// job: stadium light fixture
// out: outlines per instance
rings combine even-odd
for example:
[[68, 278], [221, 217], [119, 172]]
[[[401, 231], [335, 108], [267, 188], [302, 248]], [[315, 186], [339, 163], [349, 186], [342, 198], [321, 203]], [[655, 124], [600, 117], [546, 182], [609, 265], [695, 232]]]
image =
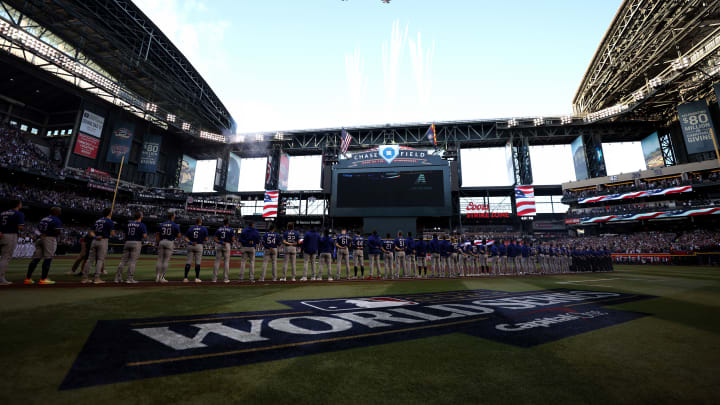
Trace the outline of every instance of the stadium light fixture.
[[573, 117], [571, 116], [565, 116], [561, 117], [561, 124], [564, 125], [571, 124], [573, 120]]
[[191, 128], [191, 124], [187, 122], [183, 122], [182, 125], [182, 130], [187, 131], [189, 131]]
[[278, 141], [280, 141], [284, 140], [284, 133], [282, 132], [278, 132], [274, 135], [274, 139]]
[[223, 143], [227, 141], [226, 140], [225, 136], [219, 134], [213, 133], [206, 131], [200, 131], [199, 135], [201, 138]]
[[672, 63], [672, 69], [675, 71], [679, 71], [689, 67], [690, 63], [690, 61], [688, 57], [681, 57], [677, 59]]
[[534, 126], [538, 126], [543, 125], [544, 121], [544, 118], [542, 117], [536, 117], [538, 118], [534, 118], [533, 122]]
[[171, 123], [174, 123], [176, 120], [176, 116], [173, 114], [167, 114], [167, 121]]
[[641, 101], [645, 96], [644, 90], [640, 89], [641, 90], [638, 90], [632, 94], [634, 101]]
[[262, 142], [264, 139], [264, 135], [259, 133], [255, 135], [255, 140], [258, 142]]
[[518, 125], [518, 121], [514, 118], [507, 121], [507, 126], [510, 127], [516, 127]]
[[661, 77], [659, 76], [654, 78], [649, 81], [649, 85], [651, 88], [655, 88], [661, 86], [663, 81]]
[[146, 110], [149, 112], [156, 113], [158, 108], [159, 107], [155, 104], [151, 103], [146, 103]]

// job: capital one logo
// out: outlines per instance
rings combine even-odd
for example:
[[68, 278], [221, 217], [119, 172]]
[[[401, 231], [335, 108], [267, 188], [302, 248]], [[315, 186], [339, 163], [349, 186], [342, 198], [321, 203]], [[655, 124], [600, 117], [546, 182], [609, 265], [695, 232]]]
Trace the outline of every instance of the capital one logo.
[[399, 155], [399, 145], [384, 145], [379, 147], [379, 153], [382, 158], [389, 164]]

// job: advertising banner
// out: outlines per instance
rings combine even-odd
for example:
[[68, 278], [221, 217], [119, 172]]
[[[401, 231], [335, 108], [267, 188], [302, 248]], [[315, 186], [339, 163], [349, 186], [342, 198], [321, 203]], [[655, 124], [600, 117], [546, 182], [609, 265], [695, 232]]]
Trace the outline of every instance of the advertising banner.
[[654, 132], [645, 138], [641, 141], [641, 145], [645, 161], [648, 169], [663, 167], [665, 166], [665, 164], [661, 149], [657, 132]]
[[89, 111], [85, 110], [83, 114], [80, 126], [79, 131], [88, 135], [90, 135], [96, 138], [100, 138], [104, 124], [104, 117], [93, 113]]
[[584, 180], [588, 178], [587, 161], [586, 162], [585, 151], [582, 136], [580, 136], [571, 143], [571, 153], [572, 153], [575, 170], [576, 178], [578, 180]]
[[120, 120], [115, 126], [113, 130], [106, 158], [106, 162], [117, 163], [121, 162], [123, 156], [127, 159], [129, 153], [131, 149], [133, 135], [135, 127], [134, 124]]
[[87, 135], [81, 132], [77, 135], [75, 146], [73, 152], [78, 155], [92, 159], [96, 159], [100, 143], [100, 139], [92, 136]]
[[678, 105], [678, 115], [685, 142], [687, 153], [692, 154], [706, 152], [714, 150], [713, 142], [714, 130], [708, 107], [705, 100]]
[[159, 151], [162, 141], [162, 137], [158, 135], [146, 135], [142, 148], [140, 159], [138, 166], [138, 171], [152, 173], [156, 172], [159, 155]]
[[180, 177], [178, 181], [178, 187], [187, 193], [191, 193], [193, 189], [194, 178], [196, 165], [197, 163], [196, 159], [190, 157], [186, 155], [183, 155]]
[[280, 156], [279, 168], [278, 183], [278, 188], [282, 191], [286, 191], [288, 187], [289, 163], [289, 156], [285, 153], [281, 153]]
[[230, 152], [229, 156], [227, 172], [225, 189], [230, 192], [237, 192], [239, 189], [240, 178], [241, 158], [240, 156]]

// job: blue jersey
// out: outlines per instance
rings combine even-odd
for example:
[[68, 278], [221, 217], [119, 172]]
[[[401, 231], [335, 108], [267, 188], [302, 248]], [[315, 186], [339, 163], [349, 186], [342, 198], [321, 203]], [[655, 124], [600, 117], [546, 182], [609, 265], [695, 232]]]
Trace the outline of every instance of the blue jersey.
[[188, 230], [185, 236], [189, 239], [191, 243], [196, 244], [202, 244], [207, 239], [208, 235], [208, 231], [206, 227], [199, 225], [192, 225]]
[[337, 245], [341, 247], [342, 248], [349, 248], [353, 241], [350, 235], [348, 234], [341, 234], [337, 236], [336, 241]]
[[365, 246], [365, 240], [362, 236], [358, 235], [352, 239], [352, 248], [358, 250], [363, 250]]
[[261, 241], [262, 241], [263, 246], [265, 249], [276, 248], [278, 247], [280, 236], [278, 233], [274, 232], [266, 232], [263, 236]]
[[234, 234], [234, 229], [228, 226], [222, 226], [215, 231], [214, 237], [221, 243], [232, 243], [233, 238]]
[[399, 251], [405, 251], [407, 246], [406, 241], [407, 240], [401, 237], [399, 237], [394, 240], [394, 248]]
[[447, 240], [443, 240], [439, 242], [439, 252], [442, 257], [446, 257], [450, 255], [451, 246], [450, 242]]
[[111, 235], [114, 228], [114, 223], [110, 218], [104, 217], [99, 219], [95, 222], [93, 226], [93, 230], [95, 234], [97, 239], [103, 238], [108, 239]]
[[379, 236], [375, 235], [371, 235], [368, 239], [368, 243], [369, 251], [370, 254], [379, 254], [380, 252], [380, 248], [382, 244], [382, 242]]
[[19, 231], [19, 227], [24, 225], [25, 221], [24, 214], [17, 210], [11, 209], [1, 213], [0, 216], [0, 233], [7, 234], [17, 234]]
[[406, 254], [411, 254], [413, 251], [415, 247], [415, 242], [413, 238], [411, 237], [407, 237], [406, 240], [406, 250], [405, 248]]
[[423, 239], [419, 239], [415, 241], [414, 246], [415, 255], [418, 256], [424, 256], [426, 253], [426, 243]]
[[394, 249], [395, 245], [395, 241], [392, 239], [383, 239], [382, 241], [382, 245], [386, 252], [387, 251], [392, 252]]
[[438, 239], [434, 238], [433, 239], [429, 241], [428, 247], [427, 250], [431, 253], [440, 253], [440, 243]]
[[510, 257], [514, 258], [514, 257], [518, 256], [518, 251], [517, 246], [513, 243], [512, 243], [507, 246], [507, 256]]
[[62, 230], [62, 223], [58, 217], [50, 215], [42, 219], [39, 223], [37, 228], [39, 232], [43, 235], [53, 237], [59, 236]]
[[530, 256], [531, 256], [531, 251], [530, 247], [526, 245], [522, 245], [521, 248], [521, 255], [526, 258]]
[[140, 222], [135, 221], [127, 223], [126, 234], [126, 241], [142, 241], [147, 234], [147, 230], [146, 225]]
[[332, 253], [334, 249], [334, 241], [332, 237], [328, 236], [323, 236], [320, 238], [319, 245], [319, 253]]
[[305, 233], [303, 241], [303, 251], [309, 254], [313, 254], [317, 253], [319, 246], [319, 237], [320, 237], [318, 233], [314, 231], [310, 231]]
[[160, 238], [163, 240], [175, 240], [180, 233], [181, 233], [179, 225], [178, 225], [172, 221], [165, 221], [160, 226]]
[[243, 247], [253, 247], [257, 246], [260, 242], [260, 235], [258, 231], [253, 227], [248, 227], [243, 229], [240, 235], [239, 241]]
[[292, 246], [296, 246], [299, 240], [300, 239], [299, 234], [297, 231], [285, 231], [285, 232], [283, 236], [283, 240], [287, 242]]
[[499, 250], [497, 246], [493, 244], [489, 248], [491, 258], [499, 255]]

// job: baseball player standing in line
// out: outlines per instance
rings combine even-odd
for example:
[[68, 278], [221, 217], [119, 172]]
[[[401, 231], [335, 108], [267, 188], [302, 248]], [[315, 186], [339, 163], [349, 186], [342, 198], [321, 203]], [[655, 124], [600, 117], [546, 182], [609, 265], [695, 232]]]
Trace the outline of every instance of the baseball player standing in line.
[[271, 224], [268, 231], [261, 238], [264, 250], [262, 273], [261, 282], [265, 280], [266, 272], [268, 261], [271, 261], [272, 273], [272, 280], [273, 282], [277, 280], [277, 268], [278, 246], [280, 235], [274, 231], [276, 227], [272, 224]]
[[389, 233], [387, 233], [386, 238], [382, 240], [382, 244], [381, 249], [383, 253], [384, 271], [383, 278], [386, 279], [391, 278], [391, 279], [395, 278], [394, 275], [394, 257], [393, 253], [394, 247], [394, 241]]
[[303, 276], [299, 281], [307, 281], [308, 271], [310, 265], [312, 269], [312, 280], [317, 280], [317, 264], [316, 262], [319, 245], [319, 234], [312, 228], [303, 235], [303, 243], [304, 269]]
[[42, 275], [39, 281], [39, 285], [53, 285], [55, 282], [49, 279], [48, 276], [52, 260], [57, 248], [57, 238], [63, 231], [62, 223], [59, 217], [61, 210], [58, 206], [50, 208], [50, 215], [42, 219], [37, 227], [37, 232], [41, 232], [39, 238], [35, 243], [36, 249], [33, 255], [33, 259], [29, 264], [24, 284], [33, 284], [32, 275], [41, 259], [43, 260], [42, 267]]
[[380, 278], [380, 257], [382, 242], [380, 238], [377, 234], [377, 230], [373, 230], [372, 235], [368, 239], [369, 254], [370, 264], [370, 276], [371, 278], [375, 277], [374, 271], [377, 266], [377, 273]]
[[229, 283], [230, 261], [232, 244], [235, 239], [234, 234], [235, 232], [233, 228], [229, 226], [229, 222], [228, 218], [224, 218], [223, 222], [223, 226], [217, 229], [214, 235], [215, 249], [216, 255], [213, 268], [212, 282], [217, 282], [217, 274], [221, 263], [223, 264], [224, 274], [223, 283]]
[[203, 248], [203, 244], [208, 240], [208, 231], [206, 227], [202, 226], [202, 219], [197, 217], [195, 225], [194, 225], [189, 228], [185, 235], [185, 240], [190, 243], [187, 248], [187, 259], [184, 272], [184, 277], [183, 282], [185, 283], [189, 282], [188, 275], [192, 265], [194, 264], [195, 268], [195, 283], [201, 283], [202, 281], [199, 277], [201, 267]]
[[408, 233], [406, 240], [406, 248], [405, 252], [406, 262], [406, 268], [408, 272], [407, 277], [414, 277], [416, 274], [416, 270], [414, 250], [415, 242], [410, 231]]
[[437, 277], [439, 274], [440, 249], [440, 243], [437, 234], [433, 234], [432, 239], [429, 243], [429, 248], [428, 250], [431, 255], [431, 268], [432, 270], [431, 277]]
[[169, 261], [172, 255], [174, 247], [174, 241], [182, 237], [180, 227], [174, 222], [175, 216], [171, 211], [167, 216], [168, 220], [160, 224], [160, 231], [156, 235], [156, 239], [158, 255], [156, 266], [156, 277], [155, 281], [161, 283], [167, 283], [165, 276], [169, 265]]
[[329, 230], [325, 229], [322, 236], [319, 241], [319, 246], [318, 250], [319, 254], [319, 262], [318, 277], [313, 279], [317, 280], [322, 281], [322, 277], [323, 265], [327, 266], [327, 273], [328, 281], [333, 281], [332, 274], [332, 254], [335, 242], [334, 242], [333, 238], [329, 236]]
[[365, 239], [359, 232], [353, 237], [352, 241], [353, 255], [354, 275], [353, 279], [357, 278], [358, 264], [359, 264], [361, 272], [361, 278], [364, 277], [364, 255]]
[[105, 208], [102, 213], [103, 217], [97, 220], [93, 226], [93, 230], [95, 237], [90, 246], [90, 252], [89, 257], [83, 268], [83, 275], [81, 283], [89, 283], [88, 274], [91, 266], [95, 266], [94, 280], [93, 283], [98, 284], [105, 283], [100, 277], [101, 270], [104, 268], [104, 263], [107, 255], [109, 238], [114, 235], [114, 222], [110, 219], [111, 213], [111, 208]]
[[123, 273], [126, 264], [128, 271], [128, 277], [126, 281], [129, 284], [134, 284], [138, 282], [134, 279], [135, 268], [137, 261], [141, 253], [143, 241], [147, 238], [147, 228], [142, 222], [143, 216], [142, 212], [138, 211], [133, 214], [134, 221], [128, 222], [126, 229], [126, 240], [123, 249], [122, 257], [115, 276], [115, 282], [120, 284], [123, 280]]
[[25, 221], [24, 214], [20, 211], [22, 207], [22, 203], [18, 200], [13, 200], [11, 203], [11, 209], [5, 211], [0, 214], [0, 285], [8, 285], [12, 283], [5, 278], [7, 268], [16, 248], [19, 232], [23, 229]]
[[249, 281], [254, 284], [255, 280], [255, 257], [256, 247], [260, 242], [260, 236], [258, 232], [254, 227], [253, 222], [248, 222], [247, 226], [241, 232], [239, 240], [242, 246], [242, 250], [240, 274], [240, 281], [244, 280], [245, 269], [246, 263], [249, 262]]
[[402, 268], [403, 277], [407, 277], [408, 274], [406, 264], [406, 240], [403, 236], [403, 234], [400, 230], [397, 237], [394, 241], [395, 268], [395, 273], [396, 277], [400, 278], [400, 269]]
[[284, 271], [283, 277], [279, 280], [283, 282], [286, 281], [287, 276], [288, 264], [291, 263], [292, 277], [291, 281], [296, 281], [296, 270], [297, 248], [299, 240], [299, 236], [298, 232], [294, 230], [294, 224], [291, 223], [287, 225], [287, 229], [284, 233], [283, 238], [283, 244], [285, 248]]
[[[350, 279], [350, 266], [349, 249], [353, 241], [352, 240], [351, 236], [347, 233], [347, 229], [343, 228], [340, 234], [336, 237], [335, 246], [337, 249], [337, 266], [336, 279], [341, 280], [341, 266], [343, 262], [345, 262], [346, 268], [346, 279]], [[357, 267], [355, 267], [355, 272], [357, 272]]]

